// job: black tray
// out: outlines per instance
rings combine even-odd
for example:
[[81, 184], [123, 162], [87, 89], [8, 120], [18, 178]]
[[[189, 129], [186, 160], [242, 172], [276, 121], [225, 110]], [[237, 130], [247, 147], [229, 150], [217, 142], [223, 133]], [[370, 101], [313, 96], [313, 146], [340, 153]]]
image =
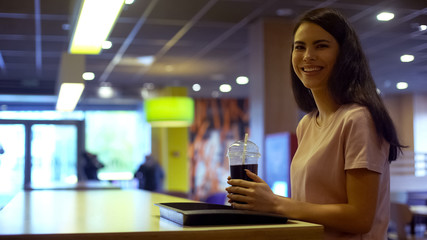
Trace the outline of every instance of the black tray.
[[230, 206], [204, 203], [192, 203], [173, 202], [169, 203], [159, 203], [155, 205], [160, 207], [160, 215], [161, 217], [182, 225], [190, 226], [203, 225], [222, 225], [245, 224], [282, 224], [287, 222], [287, 218], [279, 215], [267, 213], [245, 210], [240, 210], [234, 209]]

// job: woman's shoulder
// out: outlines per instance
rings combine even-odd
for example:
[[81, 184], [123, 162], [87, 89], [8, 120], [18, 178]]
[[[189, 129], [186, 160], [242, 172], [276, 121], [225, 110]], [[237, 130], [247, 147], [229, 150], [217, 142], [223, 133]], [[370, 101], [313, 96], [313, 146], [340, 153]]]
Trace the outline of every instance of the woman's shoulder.
[[350, 121], [367, 121], [365, 120], [371, 121], [372, 119], [371, 115], [368, 108], [365, 106], [358, 104], [355, 103], [351, 104], [343, 105], [340, 110], [340, 115], [343, 120]]
[[299, 125], [307, 124], [309, 122], [316, 116], [318, 112], [317, 110], [314, 110], [310, 112], [305, 114], [301, 119], [299, 123]]
[[301, 119], [298, 124], [296, 129], [296, 133], [298, 141], [300, 141], [307, 130], [312, 122], [313, 122], [313, 117], [315, 117], [317, 113], [317, 110], [305, 114]]

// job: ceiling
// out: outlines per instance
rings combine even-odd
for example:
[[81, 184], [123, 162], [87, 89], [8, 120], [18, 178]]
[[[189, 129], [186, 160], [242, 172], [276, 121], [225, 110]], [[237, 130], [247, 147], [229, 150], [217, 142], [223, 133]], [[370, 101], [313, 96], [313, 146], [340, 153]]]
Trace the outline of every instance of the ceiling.
[[[231, 97], [242, 98], [248, 95], [248, 85], [237, 85], [234, 78], [241, 75], [249, 76], [248, 61], [250, 53], [248, 46], [248, 29], [252, 22], [264, 16], [277, 16], [292, 20], [307, 10], [318, 7], [335, 7], [348, 17], [358, 33], [370, 63], [377, 86], [383, 94], [389, 94], [415, 92], [427, 92], [427, 31], [418, 31], [419, 24], [427, 24], [427, 0], [340, 0], [318, 1], [292, 0], [135, 0], [133, 4], [125, 6], [109, 38], [113, 45], [111, 49], [104, 50], [98, 55], [86, 55], [86, 70], [94, 72], [96, 77], [91, 81], [87, 81], [81, 102], [97, 102], [108, 101], [97, 98], [97, 90], [101, 85], [109, 84], [117, 91], [113, 101], [127, 103], [134, 101], [141, 101], [141, 88], [152, 89], [160, 89], [166, 86], [187, 86], [189, 95], [196, 98], [213, 97], [227, 98]], [[36, 95], [55, 98], [58, 72], [61, 53], [68, 50], [73, 18], [74, 0], [0, 0], [0, 95], [18, 95], [13, 99], [30, 99], [25, 95]], [[393, 12], [396, 16], [391, 22], [380, 22], [376, 20], [376, 14], [385, 10]], [[138, 56], [155, 56], [155, 62], [149, 67], [143, 66], [135, 60]], [[409, 53], [416, 57], [412, 63], [400, 63], [400, 55]], [[218, 93], [218, 86], [226, 82], [232, 86], [232, 91], [228, 93]], [[399, 92], [394, 86], [401, 81], [407, 81], [410, 88]], [[194, 92], [190, 87], [197, 82], [202, 86], [200, 92]], [[0, 101], [6, 101], [4, 97]]]

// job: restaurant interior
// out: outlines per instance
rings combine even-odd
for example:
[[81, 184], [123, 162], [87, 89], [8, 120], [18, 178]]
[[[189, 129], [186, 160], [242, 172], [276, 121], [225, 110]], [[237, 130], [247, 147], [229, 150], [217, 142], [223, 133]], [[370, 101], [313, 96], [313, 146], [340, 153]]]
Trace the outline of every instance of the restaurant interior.
[[[90, 0], [0, 0], [0, 240], [2, 234], [45, 234], [29, 227], [4, 233], [4, 221], [13, 202], [34, 194], [54, 192], [69, 193], [116, 191], [154, 192], [187, 201], [226, 204], [227, 178], [229, 174], [228, 146], [248, 135], [249, 140], [258, 145], [261, 154], [258, 171], [275, 193], [286, 197], [290, 197], [289, 166], [296, 148], [295, 128], [304, 113], [297, 108], [291, 89], [289, 64], [293, 25], [298, 16], [312, 8], [329, 7], [340, 10], [355, 28], [368, 59], [377, 88], [393, 120], [402, 143], [407, 146], [399, 159], [391, 164], [391, 216], [389, 239], [427, 239], [427, 31], [427, 4], [425, 0], [169, 0], [113, 0], [93, 1], [93, 10], [82, 24], [83, 7]], [[146, 182], [144, 166], [155, 172], [155, 185], [150, 187]], [[113, 4], [112, 10], [108, 9], [107, 2]], [[103, 36], [91, 35], [97, 31]]]

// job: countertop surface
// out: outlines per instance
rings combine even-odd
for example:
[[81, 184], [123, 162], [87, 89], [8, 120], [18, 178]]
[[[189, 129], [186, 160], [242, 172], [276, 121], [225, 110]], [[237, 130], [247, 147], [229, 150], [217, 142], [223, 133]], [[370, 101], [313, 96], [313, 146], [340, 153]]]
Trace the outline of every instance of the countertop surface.
[[269, 229], [268, 234], [263, 233], [267, 239], [272, 240], [271, 234], [279, 236], [284, 234], [289, 237], [293, 235], [298, 236], [284, 239], [321, 239], [324, 228], [320, 225], [290, 220], [285, 224], [213, 226], [191, 227], [179, 225], [160, 217], [159, 208], [154, 203], [175, 202], [192, 202], [191, 200], [139, 190], [112, 190], [64, 191], [42, 190], [44, 191], [30, 191], [20, 192], [0, 213], [0, 239], [12, 236], [16, 239], [57, 239], [68, 239], [72, 239], [78, 236], [81, 239], [109, 239], [108, 236], [114, 238], [124, 232], [129, 239], [137, 239], [144, 235], [148, 238], [152, 237], [158, 239], [173, 237], [177, 239], [187, 239], [189, 232], [196, 232], [205, 239], [223, 234], [227, 236], [240, 235], [242, 240], [253, 232]]

